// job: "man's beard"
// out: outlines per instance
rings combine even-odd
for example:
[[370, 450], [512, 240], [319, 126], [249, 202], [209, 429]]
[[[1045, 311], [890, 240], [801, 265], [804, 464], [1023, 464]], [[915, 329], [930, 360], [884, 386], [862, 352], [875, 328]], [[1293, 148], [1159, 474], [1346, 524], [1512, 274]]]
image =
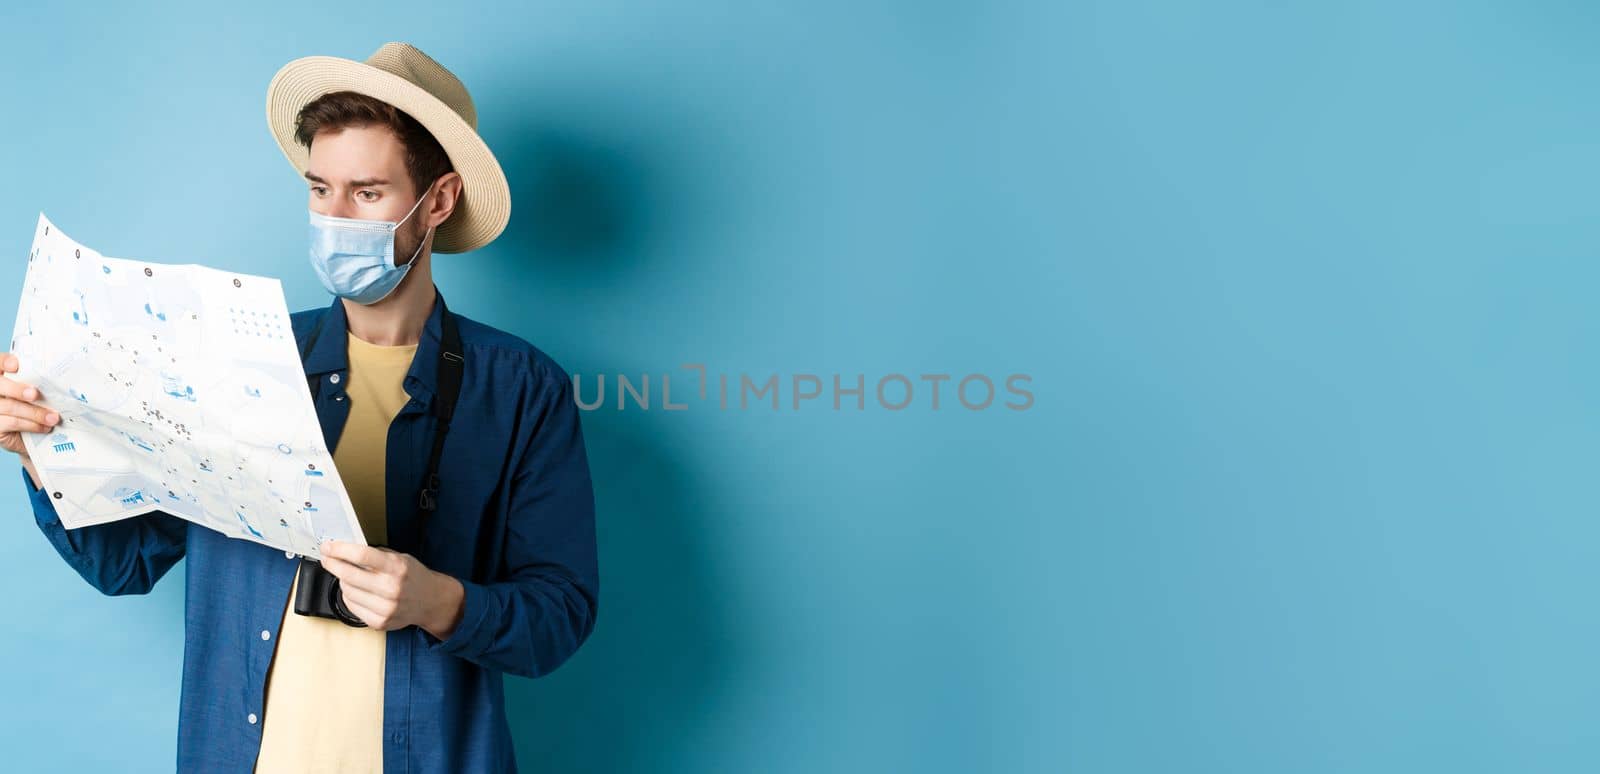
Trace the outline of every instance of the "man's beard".
[[[394, 258], [397, 266], [406, 265], [400, 261], [413, 262], [421, 258], [419, 247], [429, 233], [425, 228], [420, 234], [408, 233], [397, 233]], [[407, 237], [407, 241], [401, 242], [401, 236]]]

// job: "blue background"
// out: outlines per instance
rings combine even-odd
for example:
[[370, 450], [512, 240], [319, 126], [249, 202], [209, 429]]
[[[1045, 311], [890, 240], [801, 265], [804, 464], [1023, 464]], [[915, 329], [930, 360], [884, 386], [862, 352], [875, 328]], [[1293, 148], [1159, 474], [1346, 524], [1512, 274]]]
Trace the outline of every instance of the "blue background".
[[[1243, 772], [1592, 771], [1600, 749], [1600, 631], [1591, 600], [1600, 577], [1595, 342], [1600, 13], [1582, 2], [885, 2], [292, 4], [241, 13], [210, 5], [9, 4], [0, 14], [0, 146], [6, 148], [0, 299], [18, 297], [34, 219], [42, 209], [69, 235], [108, 254], [281, 276], [295, 310], [329, 301], [304, 263], [304, 190], [265, 131], [264, 86], [283, 62], [312, 53], [363, 59], [386, 40], [410, 40], [465, 79], [514, 190], [513, 224], [488, 250], [436, 259], [437, 281], [456, 309], [533, 341], [575, 374], [678, 374], [687, 361], [729, 374], [1032, 374], [1036, 403], [1027, 412], [917, 403], [903, 411], [778, 410], [594, 411], [583, 415], [599, 502], [603, 586], [598, 630], [556, 674], [507, 685], [522, 767], [549, 772]], [[13, 467], [11, 519], [0, 519], [0, 754], [7, 771], [162, 771], [173, 765], [183, 587], [170, 577], [148, 598], [102, 599], [57, 558], [34, 526]]]

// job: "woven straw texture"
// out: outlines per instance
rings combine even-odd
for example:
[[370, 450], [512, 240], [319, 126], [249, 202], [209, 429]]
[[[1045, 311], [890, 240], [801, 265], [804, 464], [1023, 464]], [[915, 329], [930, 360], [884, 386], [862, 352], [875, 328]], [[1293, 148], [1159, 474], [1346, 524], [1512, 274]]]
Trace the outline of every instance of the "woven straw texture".
[[450, 218], [435, 230], [433, 253], [462, 253], [487, 245], [504, 230], [510, 215], [510, 189], [499, 163], [476, 132], [477, 118], [469, 93], [454, 75], [410, 44], [388, 42], [364, 63], [331, 56], [309, 56], [292, 61], [279, 70], [268, 86], [266, 111], [270, 129], [281, 150], [299, 175], [305, 174], [309, 151], [294, 140], [295, 119], [301, 107], [324, 94], [346, 89], [385, 101], [415, 118], [438, 139], [463, 181], [463, 194]]

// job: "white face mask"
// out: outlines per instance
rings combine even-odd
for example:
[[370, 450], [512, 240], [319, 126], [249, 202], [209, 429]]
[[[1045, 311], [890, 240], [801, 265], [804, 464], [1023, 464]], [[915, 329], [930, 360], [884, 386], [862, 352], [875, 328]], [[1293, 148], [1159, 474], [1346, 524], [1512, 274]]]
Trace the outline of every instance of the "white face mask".
[[394, 260], [395, 234], [400, 225], [414, 213], [426, 197], [425, 194], [399, 222], [377, 220], [331, 217], [310, 210], [310, 262], [320, 281], [330, 293], [368, 306], [388, 296], [401, 281], [414, 263], [433, 228], [429, 227], [409, 262], [397, 266]]

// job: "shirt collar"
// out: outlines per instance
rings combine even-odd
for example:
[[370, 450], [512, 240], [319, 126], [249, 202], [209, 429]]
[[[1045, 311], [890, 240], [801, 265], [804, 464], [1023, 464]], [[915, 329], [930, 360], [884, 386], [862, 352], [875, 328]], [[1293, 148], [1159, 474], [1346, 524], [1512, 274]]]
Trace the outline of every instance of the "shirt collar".
[[[415, 354], [403, 383], [407, 392], [416, 398], [428, 401], [437, 391], [437, 364], [442, 344], [442, 296], [435, 285], [435, 296], [430, 313], [424, 325]], [[335, 296], [327, 311], [320, 320], [321, 331], [306, 358], [305, 371], [309, 376], [348, 371], [347, 334], [347, 319], [342, 297]]]

